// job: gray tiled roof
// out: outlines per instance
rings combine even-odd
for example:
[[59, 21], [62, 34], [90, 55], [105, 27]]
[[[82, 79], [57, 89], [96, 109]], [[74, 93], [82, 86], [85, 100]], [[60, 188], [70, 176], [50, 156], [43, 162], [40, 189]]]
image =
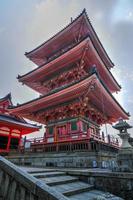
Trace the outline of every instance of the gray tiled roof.
[[38, 125], [28, 123], [25, 121], [13, 116], [6, 115], [0, 114], [0, 121], [7, 122], [18, 125], [23, 126], [29, 128], [36, 128], [37, 129], [42, 127], [40, 126], [36, 126]]

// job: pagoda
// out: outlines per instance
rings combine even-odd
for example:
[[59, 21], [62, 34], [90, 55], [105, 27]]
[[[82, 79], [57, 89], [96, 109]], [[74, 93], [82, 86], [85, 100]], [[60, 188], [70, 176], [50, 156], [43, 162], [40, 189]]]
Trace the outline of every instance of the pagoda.
[[13, 106], [11, 99], [11, 94], [9, 94], [4, 97], [0, 99], [0, 154], [7, 153], [8, 153], [13, 149], [18, 149], [22, 136], [39, 130], [40, 127], [28, 123], [21, 117], [19, 117], [15, 115], [9, 114], [8, 109], [9, 106]]
[[[90, 141], [96, 141], [103, 144], [105, 143], [105, 136], [100, 134], [100, 127], [104, 124], [108, 123], [111, 124], [121, 118], [125, 120], [129, 118], [129, 114], [124, 110], [111, 93], [120, 91], [121, 87], [120, 86], [110, 71], [114, 66], [101, 43], [89, 19], [85, 10], [67, 26], [47, 41], [24, 55], [37, 65], [35, 69], [22, 76], [18, 75], [18, 81], [26, 85], [36, 91], [40, 93], [39, 97], [30, 101], [14, 107], [15, 106], [10, 107], [9, 112], [18, 116], [26, 118], [46, 125], [46, 131], [42, 142], [43, 145], [54, 144], [69, 144], [73, 142], [77, 145], [84, 141], [85, 141], [88, 146]], [[85, 145], [76, 147], [80, 149]]]

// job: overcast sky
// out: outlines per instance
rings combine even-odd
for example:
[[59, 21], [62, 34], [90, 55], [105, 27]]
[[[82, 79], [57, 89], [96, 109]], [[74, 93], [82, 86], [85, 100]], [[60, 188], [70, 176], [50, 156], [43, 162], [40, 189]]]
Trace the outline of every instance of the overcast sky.
[[115, 66], [112, 72], [122, 87], [121, 92], [116, 97], [120, 104], [131, 114], [130, 121], [133, 126], [133, 0], [4, 0], [0, 2], [0, 96], [1, 98], [11, 91], [12, 95], [13, 104], [22, 103], [38, 96], [38, 94], [29, 88], [18, 83], [16, 78], [18, 74], [24, 74], [35, 68], [35, 65], [24, 56], [24, 53], [33, 49], [70, 23], [70, 17], [74, 18], [81, 13], [85, 7], [93, 26], [98, 35], [110, 58], [114, 62]]

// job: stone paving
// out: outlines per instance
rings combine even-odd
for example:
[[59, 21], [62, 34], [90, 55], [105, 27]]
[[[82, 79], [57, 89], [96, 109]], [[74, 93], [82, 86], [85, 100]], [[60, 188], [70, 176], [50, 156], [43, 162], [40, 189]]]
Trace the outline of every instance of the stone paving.
[[[115, 196], [109, 193], [97, 190], [95, 190], [93, 185], [80, 181], [78, 177], [67, 175], [67, 171], [66, 173], [64, 168], [62, 173], [61, 169], [43, 168], [35, 168], [25, 167], [21, 167], [21, 168], [40, 180], [50, 186], [54, 189], [60, 193], [66, 196], [67, 196], [68, 199], [73, 200], [122, 200], [122, 198], [118, 197]], [[80, 171], [84, 171], [88, 172], [93, 170], [94, 171], [104, 172], [109, 172], [109, 170], [95, 169], [79, 169]]]

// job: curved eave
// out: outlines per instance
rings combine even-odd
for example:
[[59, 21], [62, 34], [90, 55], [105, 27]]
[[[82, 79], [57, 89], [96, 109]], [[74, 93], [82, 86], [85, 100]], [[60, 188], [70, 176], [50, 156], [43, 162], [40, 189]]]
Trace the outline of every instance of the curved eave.
[[[43, 75], [41, 74], [45, 74], [42, 76], [47, 76], [46, 74], [49, 67], [49, 72], [53, 73], [52, 72], [52, 70], [57, 71], [57, 67], [56, 64], [59, 63], [58, 65], [62, 65], [60, 64], [61, 61], [69, 58], [70, 56], [72, 60], [76, 52], [77, 54], [77, 55], [83, 51], [85, 47], [85, 45], [91, 48], [91, 50], [95, 53], [93, 53], [96, 58], [94, 59], [97, 59], [99, 63], [97, 67], [99, 68], [99, 66], [103, 68], [104, 69], [104, 73], [107, 73], [107, 78], [108, 80], [108, 75], [112, 85], [111, 84], [111, 88], [113, 84], [113, 88], [112, 92], [120, 91], [121, 87], [116, 80], [110, 71], [105, 65], [103, 61], [99, 55], [93, 43], [89, 37], [87, 37], [87, 38], [82, 41], [81, 41], [72, 48], [52, 61], [51, 61], [44, 65], [35, 69], [28, 73], [22, 76], [19, 76], [18, 78], [19, 82], [21, 82], [25, 84], [35, 90], [38, 91], [32, 82], [37, 82], [38, 77]], [[90, 58], [89, 52], [87, 55], [90, 60], [89, 56]], [[63, 67], [63, 63], [62, 66], [61, 68]], [[102, 73], [101, 76], [102, 78]], [[44, 92], [39, 92], [42, 93]], [[78, 54], [77, 52], [78, 50]], [[53, 66], [53, 70], [52, 68]], [[81, 55], [80, 56], [81, 58]], [[58, 67], [59, 69], [59, 66]]]
[[84, 39], [78, 43], [70, 49], [65, 52], [58, 57], [50, 61], [49, 61], [46, 63], [38, 67], [27, 73], [23, 75], [18, 75], [17, 79], [21, 82], [24, 82], [22, 81], [26, 80], [31, 77], [37, 72], [39, 71], [43, 71], [44, 67], [45, 68], [52, 63], [53, 63], [62, 57], [73, 49], [77, 47], [79, 45], [83, 43], [86, 43], [87, 39], [88, 41], [88, 36], [86, 39]]
[[[70, 31], [70, 28], [74, 26], [77, 22], [80, 23], [82, 22], [82, 18], [86, 23], [86, 27], [90, 33], [89, 35], [93, 41], [95, 46], [96, 43], [96, 47], [97, 46], [99, 50], [98, 50], [101, 55], [102, 52], [102, 54], [105, 58], [104, 57], [105, 65], [107, 60], [108, 66], [110, 68], [111, 68], [115, 65], [114, 64], [109, 57], [103, 46], [98, 37], [89, 19], [85, 9], [84, 9], [82, 13], [69, 24], [63, 29], [55, 35], [45, 42], [36, 48], [31, 51], [27, 53], [25, 53], [26, 57], [28, 58], [32, 57], [32, 55], [36, 54], [36, 52], [40, 51], [40, 49], [45, 47], [46, 46], [47, 46], [55, 40], [60, 38], [60, 36], [62, 36], [65, 32]], [[32, 58], [31, 59], [32, 61]]]
[[112, 79], [112, 81], [114, 84], [116, 88], [116, 91], [120, 91], [121, 87], [114, 77], [111, 72], [106, 66], [104, 62], [101, 58], [95, 46], [94, 45], [93, 41], [90, 39], [90, 45], [92, 49], [93, 50], [95, 55], [99, 61], [99, 62], [101, 65], [101, 67], [102, 65], [105, 70], [106, 72], [107, 70], [107, 72]]
[[[128, 119], [129, 115], [128, 114], [120, 105], [98, 77], [96, 74], [94, 74], [89, 77], [69, 87], [55, 93], [46, 95], [23, 104], [9, 109], [10, 112], [16, 114], [14, 113], [19, 114], [23, 116], [27, 116], [24, 114], [28, 113], [27, 114], [35, 112], [40, 109], [45, 107], [45, 108], [67, 101], [75, 98], [79, 98], [86, 90], [88, 90], [90, 84], [95, 83], [98, 87], [97, 86], [97, 91], [92, 92], [89, 94], [92, 99], [93, 99], [95, 100], [93, 101], [98, 103], [98, 107], [101, 109], [102, 106], [101, 101], [98, 96], [102, 93], [105, 99], [105, 103], [107, 103], [109, 107], [110, 108], [106, 108], [106, 112], [111, 114], [112, 115], [115, 114], [113, 122], [118, 120], [120, 117], [124, 119]], [[109, 110], [107, 109], [111, 108], [112, 105], [113, 109]]]
[[125, 119], [127, 119], [125, 120], [129, 119], [130, 115], [128, 111], [127, 113], [124, 109], [119, 103], [108, 89], [105, 84], [104, 84], [100, 78], [98, 78], [99, 82], [102, 86], [103, 89], [104, 87], [105, 91], [106, 93], [107, 91], [107, 95], [108, 94], [111, 99], [112, 97], [112, 99], [114, 102], [123, 113], [125, 117], [119, 117]]
[[14, 118], [14, 117], [4, 115], [0, 114], [0, 123], [2, 126], [7, 125], [5, 126], [11, 127], [15, 129], [16, 128], [20, 129], [22, 132], [22, 134], [27, 134], [37, 131], [41, 128], [41, 126], [37, 126], [32, 124], [26, 123], [28, 122], [23, 122]]

